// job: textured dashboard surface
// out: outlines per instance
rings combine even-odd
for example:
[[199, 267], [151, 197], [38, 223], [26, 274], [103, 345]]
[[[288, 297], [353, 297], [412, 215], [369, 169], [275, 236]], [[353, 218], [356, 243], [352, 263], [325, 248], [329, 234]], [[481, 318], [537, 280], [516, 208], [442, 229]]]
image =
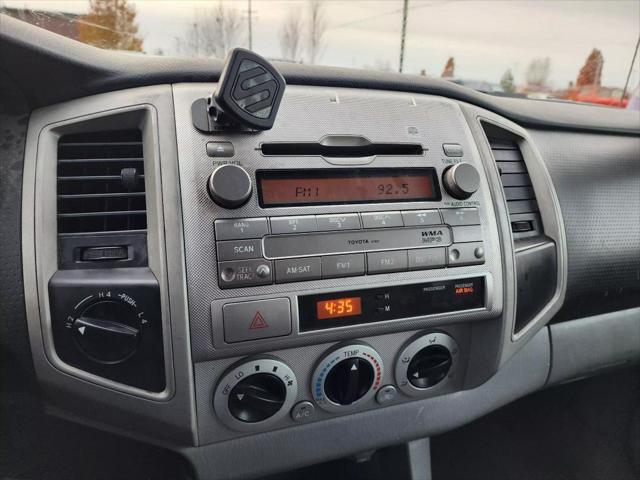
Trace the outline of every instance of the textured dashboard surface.
[[605, 135], [530, 130], [531, 134], [548, 168], [557, 192], [565, 224], [568, 249], [568, 281], [567, 300], [561, 316], [565, 318], [577, 318], [602, 311], [624, 308], [640, 305], [640, 138]]
[[[0, 364], [3, 386], [0, 390], [2, 401], [11, 402], [16, 392], [11, 390], [25, 387], [34, 377], [30, 353], [25, 315], [20, 234], [23, 160], [28, 119], [28, 108], [24, 98], [16, 86], [5, 74], [0, 71]], [[0, 412], [8, 412], [9, 408], [1, 407]], [[10, 385], [6, 389], [4, 385], [5, 378]]]

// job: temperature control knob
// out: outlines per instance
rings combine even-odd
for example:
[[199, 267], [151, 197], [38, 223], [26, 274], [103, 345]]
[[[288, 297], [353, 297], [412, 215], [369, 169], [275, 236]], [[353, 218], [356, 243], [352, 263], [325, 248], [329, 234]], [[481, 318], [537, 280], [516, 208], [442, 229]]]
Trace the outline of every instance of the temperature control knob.
[[129, 358], [136, 352], [140, 338], [140, 326], [139, 321], [132, 310], [122, 303], [117, 301], [108, 300], [95, 303], [87, 307], [73, 323], [74, 340], [80, 351], [93, 360], [103, 363], [119, 363]]
[[230, 209], [237, 208], [245, 204], [250, 198], [252, 194], [252, 183], [251, 178], [245, 169], [237, 165], [229, 164], [217, 167], [210, 176], [208, 182], [208, 188], [209, 194], [213, 201], [221, 207]]
[[369, 346], [359, 344], [342, 346], [329, 352], [319, 363], [313, 375], [311, 389], [316, 403], [322, 408], [328, 411], [341, 411], [362, 403], [372, 398], [379, 388], [383, 372], [383, 365], [379, 354]]
[[293, 371], [281, 361], [270, 357], [242, 361], [229, 369], [223, 376], [219, 382], [215, 392], [213, 401], [216, 412], [220, 419], [230, 428], [240, 431], [249, 431], [263, 428], [281, 419], [288, 414], [295, 401], [297, 393], [297, 382]]
[[446, 169], [442, 179], [445, 190], [453, 197], [457, 199], [467, 199], [478, 190], [480, 179], [479, 174], [475, 167], [467, 163], [462, 162], [454, 165]]

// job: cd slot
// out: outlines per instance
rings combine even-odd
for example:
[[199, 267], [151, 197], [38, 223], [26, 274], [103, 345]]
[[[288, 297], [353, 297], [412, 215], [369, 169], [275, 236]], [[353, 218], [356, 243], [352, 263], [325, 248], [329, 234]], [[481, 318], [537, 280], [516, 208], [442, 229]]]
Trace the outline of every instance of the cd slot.
[[284, 142], [264, 143], [260, 146], [262, 154], [266, 156], [320, 156], [328, 158], [355, 158], [377, 156], [420, 156], [424, 153], [422, 145], [409, 143], [374, 143], [360, 137], [329, 137], [320, 142]]

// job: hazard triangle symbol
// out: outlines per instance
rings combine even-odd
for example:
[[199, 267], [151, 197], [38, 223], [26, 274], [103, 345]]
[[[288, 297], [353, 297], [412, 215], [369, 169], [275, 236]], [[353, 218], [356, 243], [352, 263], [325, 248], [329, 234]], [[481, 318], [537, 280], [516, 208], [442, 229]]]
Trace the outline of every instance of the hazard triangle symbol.
[[259, 311], [258, 311], [253, 318], [253, 319], [250, 325], [249, 329], [258, 329], [267, 328], [268, 326], [267, 322], [265, 320]]

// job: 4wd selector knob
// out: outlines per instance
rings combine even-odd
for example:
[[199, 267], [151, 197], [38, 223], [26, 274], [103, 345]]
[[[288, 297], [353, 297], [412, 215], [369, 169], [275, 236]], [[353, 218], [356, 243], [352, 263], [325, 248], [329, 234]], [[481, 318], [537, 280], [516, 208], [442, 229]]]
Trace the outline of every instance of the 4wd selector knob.
[[237, 165], [228, 164], [217, 167], [210, 176], [208, 182], [208, 188], [209, 194], [215, 203], [224, 208], [237, 208], [245, 204], [250, 198], [252, 194], [252, 183], [251, 178], [245, 169]]
[[373, 397], [380, 386], [383, 370], [382, 360], [377, 352], [367, 345], [358, 344], [341, 346], [331, 351], [320, 360], [313, 374], [311, 388], [314, 399], [321, 408], [328, 411], [341, 411], [364, 402]]
[[136, 351], [140, 338], [140, 323], [134, 312], [122, 302], [110, 300], [106, 300], [89, 305], [73, 322], [72, 326], [75, 342], [81, 352], [93, 360], [102, 363], [119, 363], [131, 357]]
[[447, 192], [453, 197], [457, 199], [467, 199], [478, 190], [480, 179], [479, 174], [475, 167], [467, 163], [462, 162], [454, 165], [446, 169], [443, 175], [443, 184]]

